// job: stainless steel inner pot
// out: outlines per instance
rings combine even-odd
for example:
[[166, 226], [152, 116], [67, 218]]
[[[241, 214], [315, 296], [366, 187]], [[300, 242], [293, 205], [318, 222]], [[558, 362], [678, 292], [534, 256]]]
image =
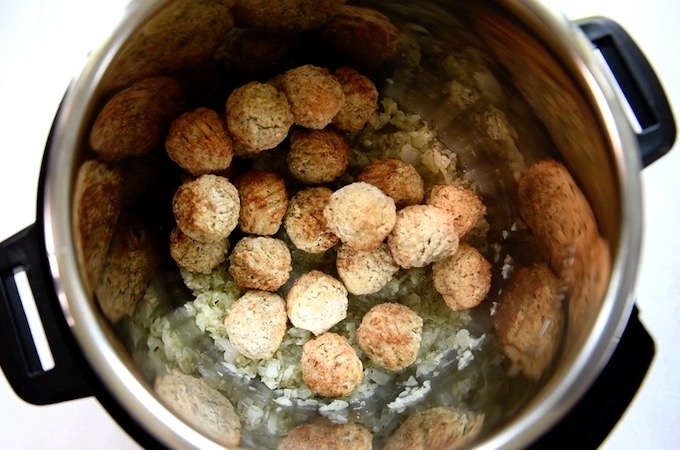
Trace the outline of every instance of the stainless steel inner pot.
[[[600, 372], [616, 345], [633, 305], [633, 289], [639, 260], [641, 232], [640, 137], [633, 132], [610, 77], [593, 50], [593, 44], [577, 26], [536, 1], [397, 2], [376, 0], [359, 3], [382, 12], [420, 45], [419, 69], [411, 72], [399, 67], [385, 74], [380, 93], [394, 97], [403, 109], [418, 113], [437, 127], [441, 140], [459, 154], [461, 164], [478, 183], [489, 206], [493, 235], [509, 229], [517, 213], [515, 193], [517, 171], [546, 156], [563, 160], [585, 193], [598, 220], [600, 231], [610, 246], [611, 273], [605, 295], [591, 295], [569, 311], [564, 347], [549, 376], [527, 402], [483, 432], [471, 446], [481, 449], [526, 447], [559, 420], [571, 408]], [[130, 44], [148, 22], [178, 2], [138, 1], [131, 4], [124, 19], [105, 44], [93, 53], [88, 64], [68, 91], [56, 121], [44, 168], [43, 216], [45, 248], [58, 301], [75, 340], [102, 383], [133, 418], [164, 445], [175, 448], [217, 448], [217, 444], [174, 415], [159, 400], [113, 328], [98, 309], [78, 255], [74, 232], [74, 185], [79, 166], [88, 154], [88, 134], [94, 118], [106, 99], [133, 79], [179, 68], [169, 55], [130, 52]], [[489, 88], [506, 91], [503, 112], [518, 132], [516, 143], [521, 158], [499, 157], [491, 139], [481, 136], [465, 118], [453, 117], [442, 93], [443, 78], [427, 62], [469, 46], [481, 49], [499, 85], [489, 84]], [[192, 36], [180, 36], [189, 48]]]

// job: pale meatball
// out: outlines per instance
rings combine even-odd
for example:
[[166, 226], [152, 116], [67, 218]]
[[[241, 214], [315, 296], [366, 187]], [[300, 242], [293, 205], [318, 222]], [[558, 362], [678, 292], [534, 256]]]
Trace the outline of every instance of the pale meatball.
[[310, 131], [298, 130], [291, 135], [290, 144], [290, 149], [287, 156], [288, 169], [293, 177], [304, 184], [315, 185], [334, 181], [344, 174], [349, 165], [350, 153], [349, 143], [339, 131], [328, 129]]
[[245, 233], [259, 235], [274, 235], [279, 229], [288, 206], [288, 197], [284, 179], [276, 173], [254, 170], [246, 172], [237, 178], [234, 183], [239, 193], [241, 204], [238, 224], [240, 229]]
[[184, 113], [170, 124], [170, 130], [165, 140], [165, 147], [169, 157], [182, 168], [195, 175], [218, 172], [229, 167], [232, 161], [233, 154], [232, 141], [227, 131], [226, 124], [215, 111], [203, 107]]
[[454, 216], [454, 224], [459, 237], [465, 236], [477, 223], [486, 213], [486, 208], [477, 194], [471, 190], [463, 187], [451, 185], [436, 185], [431, 190], [428, 196], [426, 203], [445, 210]]
[[252, 153], [274, 148], [282, 142], [288, 135], [289, 130], [295, 120], [289, 103], [285, 95], [271, 85], [257, 82], [252, 82], [234, 90], [228, 98], [226, 108], [226, 118], [228, 129], [237, 143]]
[[372, 433], [360, 424], [355, 423], [335, 424], [324, 418], [320, 418], [311, 423], [299, 425], [290, 431], [290, 433], [280, 441], [277, 450], [315, 450], [324, 449], [347, 450], [371, 450], [373, 437]]
[[480, 433], [484, 420], [484, 415], [456, 408], [442, 407], [434, 407], [416, 413], [408, 417], [390, 437], [384, 446], [384, 450], [421, 450], [444, 449], [454, 449], [469, 443]]
[[287, 328], [286, 302], [277, 294], [264, 291], [248, 291], [244, 295], [234, 302], [225, 321], [225, 326], [231, 345], [241, 354], [248, 358], [256, 360], [270, 358], [275, 354], [282, 342]]
[[340, 278], [349, 292], [356, 295], [371, 294], [377, 292], [385, 286], [399, 269], [399, 266], [395, 263], [388, 246], [382, 243], [377, 249], [366, 251], [356, 250], [343, 244], [338, 250], [336, 263], [338, 274]]
[[210, 174], [200, 176], [194, 180], [183, 183], [174, 194], [173, 201], [173, 212], [178, 227], [188, 236], [195, 240], [205, 243], [212, 243], [227, 238], [237, 225], [240, 211], [240, 201], [237, 188], [224, 177]]
[[203, 243], [195, 240], [186, 235], [176, 226], [171, 233], [170, 238], [170, 255], [180, 268], [192, 273], [196, 273], [209, 274], [220, 264], [225, 261], [229, 250], [229, 242], [228, 237], [211, 243]]
[[283, 225], [292, 243], [299, 249], [309, 253], [322, 253], [331, 248], [339, 242], [339, 238], [328, 228], [324, 214], [324, 210], [332, 194], [331, 189], [324, 187], [310, 187], [297, 192], [291, 200], [283, 221]]
[[288, 316], [293, 326], [310, 331], [317, 336], [327, 331], [335, 325], [346, 318], [348, 305], [347, 290], [341, 282], [333, 277], [317, 270], [313, 270], [304, 274], [297, 279], [289, 291], [286, 299]]
[[291, 31], [297, 33], [310, 30], [318, 27], [330, 19], [338, 12], [339, 6], [343, 4], [346, 0], [237, 0], [233, 12], [237, 26], [258, 28], [276, 31]]
[[292, 259], [289, 249], [282, 240], [270, 237], [243, 237], [234, 247], [231, 254], [229, 271], [237, 284], [245, 288], [272, 292], [277, 290], [288, 281], [292, 268]]
[[286, 71], [278, 81], [290, 104], [295, 123], [306, 128], [319, 130], [327, 127], [345, 103], [344, 93], [341, 85], [327, 69], [311, 65], [305, 65]]
[[348, 395], [363, 381], [363, 365], [355, 350], [349, 343], [345, 337], [331, 332], [326, 332], [304, 344], [301, 359], [301, 368], [303, 380], [312, 392], [323, 397], [343, 397]]
[[240, 440], [241, 426], [238, 416], [233, 406], [225, 396], [202, 379], [191, 376], [177, 370], [157, 377], [154, 384], [154, 389], [160, 398], [168, 407], [191, 425], [219, 443], [229, 448], [237, 446]]
[[481, 303], [488, 293], [491, 285], [491, 265], [477, 249], [465, 244], [461, 244], [456, 252], [452, 256], [433, 263], [433, 280], [435, 288], [442, 296], [448, 306], [455, 311], [460, 311], [474, 307]]
[[396, 206], [393, 199], [382, 192], [379, 188], [364, 182], [355, 182], [344, 187], [333, 193], [324, 211], [324, 216], [330, 230], [339, 237], [343, 243], [357, 250], [372, 250], [378, 247], [390, 233], [394, 227], [397, 220]]
[[347, 67], [339, 67], [333, 74], [341, 85], [345, 96], [345, 102], [343, 106], [333, 119], [332, 123], [334, 127], [340, 130], [350, 132], [355, 132], [361, 130], [365, 125], [374, 112], [378, 110], [378, 92], [376, 87], [371, 80], [354, 69]]
[[414, 205], [422, 203], [424, 196], [424, 183], [422, 178], [415, 168], [411, 165], [399, 159], [390, 158], [375, 161], [366, 166], [358, 176], [357, 181], [369, 183], [379, 188], [394, 200], [397, 208], [401, 208], [405, 206]]
[[406, 306], [395, 303], [384, 303], [372, 307], [364, 316], [361, 323], [356, 332], [356, 340], [359, 347], [371, 361], [384, 368], [391, 371], [400, 371], [414, 363], [417, 357], [422, 337], [423, 319], [416, 313]]
[[444, 210], [428, 205], [413, 205], [404, 208], [398, 212], [395, 226], [388, 238], [388, 244], [395, 262], [404, 268], [422, 267], [450, 256], [454, 254], [458, 248], [459, 240], [455, 227], [453, 216]]
[[563, 302], [564, 298], [562, 283], [545, 264], [538, 264], [521, 268], [514, 271], [502, 292], [497, 311], [493, 319], [499, 341], [507, 356], [514, 365], [514, 369], [521, 372], [528, 378], [537, 381], [547, 369], [558, 349], [564, 324]]

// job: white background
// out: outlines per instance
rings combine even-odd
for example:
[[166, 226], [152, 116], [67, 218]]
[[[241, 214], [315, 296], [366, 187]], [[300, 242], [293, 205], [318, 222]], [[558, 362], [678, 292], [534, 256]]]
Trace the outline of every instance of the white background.
[[[0, 209], [0, 240], [4, 240], [34, 222], [39, 168], [47, 136], [60, 100], [71, 79], [79, 73], [89, 51], [105, 38], [122, 13], [126, 0], [0, 0]], [[655, 339], [657, 347], [656, 357], [641, 390], [622, 420], [603, 446], [606, 450], [635, 448], [658, 449], [678, 448], [677, 434], [680, 423], [680, 391], [675, 374], [680, 372], [676, 339], [680, 322], [680, 278], [677, 273], [680, 260], [680, 189], [680, 150], [675, 150], [643, 171], [645, 211], [644, 249], [638, 283], [637, 296], [642, 320]], [[94, 399], [86, 399], [40, 408], [20, 401], [9, 387], [4, 377], [0, 375], [0, 449], [134, 449], [138, 447], [118, 426]], [[680, 109], [680, 3], [676, 0], [543, 0], [574, 19], [594, 15], [604, 15], [618, 21], [635, 39], [653, 63], [665, 86], [672, 103]]]

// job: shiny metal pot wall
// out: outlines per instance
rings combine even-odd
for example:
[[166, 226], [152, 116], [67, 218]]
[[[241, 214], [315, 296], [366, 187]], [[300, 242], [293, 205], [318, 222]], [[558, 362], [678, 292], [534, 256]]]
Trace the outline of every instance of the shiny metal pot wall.
[[[421, 114], [436, 126], [444, 143], [453, 147], [489, 204], [493, 233], [510, 228], [517, 213], [513, 187], [522, 165], [547, 157], [561, 158], [588, 198], [611, 252], [611, 276], [605, 281], [584, 277], [581, 301], [570, 304], [564, 348], [550, 376], [527, 403], [480, 436], [475, 448], [518, 448], [526, 446], [555, 424], [588, 388], [610, 356], [630, 313], [641, 238], [640, 159], [647, 165], [669, 150], [675, 138], [675, 125], [661, 87], [641, 54], [620, 27], [603, 19], [574, 24], [535, 1], [498, 1], [471, 2], [362, 2], [384, 14], [406, 30], [420, 49], [414, 59], [417, 71], [394, 70], [381, 92], [396, 99], [402, 108]], [[41, 213], [38, 223], [3, 244], [0, 253], [4, 273], [22, 266], [28, 273], [55, 354], [56, 368], [43, 373], [37, 365], [25, 331], [12, 331], [21, 327], [15, 288], [4, 289], [3, 324], [5, 346], [11, 350], [2, 356], [3, 370], [19, 395], [34, 403], [49, 403], [88, 394], [87, 384], [95, 385], [139, 425], [164, 445], [174, 447], [211, 448], [217, 446], [164, 407], [109, 323], [99, 311], [83, 268], [74, 234], [74, 194], [77, 172], [88, 150], [89, 131], [98, 110], [116, 89], [136, 79], [199, 63], [211, 49], [208, 36], [178, 33], [166, 11], [181, 2], [133, 2], [126, 16], [109, 40], [93, 54], [85, 70], [69, 89], [56, 120], [46, 154], [41, 180]], [[427, 63], [464, 44], [485, 49], [485, 55], [503, 76], [499, 79], [503, 89], [513, 92], [519, 102], [508, 102], [506, 114], [520, 121], [519, 160], [510, 156], [500, 161], [489, 139], [479, 138], [465, 118], [452, 117], [442, 94], [444, 80]], [[599, 46], [639, 118], [643, 132], [633, 133], [610, 78], [592, 46]], [[159, 38], [146, 27], [160, 17], [165, 19], [166, 43], [180, 43], [179, 52], [151, 45]], [[455, 139], [462, 136], [475, 146], [472, 152]]]

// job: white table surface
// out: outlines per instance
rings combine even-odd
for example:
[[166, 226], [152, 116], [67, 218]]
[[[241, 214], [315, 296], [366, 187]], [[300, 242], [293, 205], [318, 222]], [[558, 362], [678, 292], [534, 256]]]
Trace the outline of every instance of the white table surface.
[[[55, 112], [66, 87], [83, 65], [89, 50], [102, 41], [120, 16], [127, 0], [0, 0], [0, 204], [3, 212], [0, 219], [0, 241], [34, 222], [38, 175], [45, 143]], [[680, 149], [674, 151], [643, 171], [645, 219], [644, 246], [637, 290], [641, 319], [656, 341], [656, 358], [641, 389], [625, 415], [602, 447], [607, 450], [636, 448], [655, 449], [679, 449], [677, 435], [680, 424], [680, 393], [676, 374], [680, 372], [676, 334], [680, 324], [680, 278], [677, 267], [680, 263], [680, 200]], [[84, 399], [56, 405], [39, 407], [26, 404], [14, 394], [4, 377], [0, 375], [0, 449], [134, 449], [138, 447], [94, 399]], [[544, 0], [574, 19], [594, 15], [608, 16], [623, 25], [643, 49], [656, 68], [673, 103], [680, 109], [680, 3], [676, 0]]]

